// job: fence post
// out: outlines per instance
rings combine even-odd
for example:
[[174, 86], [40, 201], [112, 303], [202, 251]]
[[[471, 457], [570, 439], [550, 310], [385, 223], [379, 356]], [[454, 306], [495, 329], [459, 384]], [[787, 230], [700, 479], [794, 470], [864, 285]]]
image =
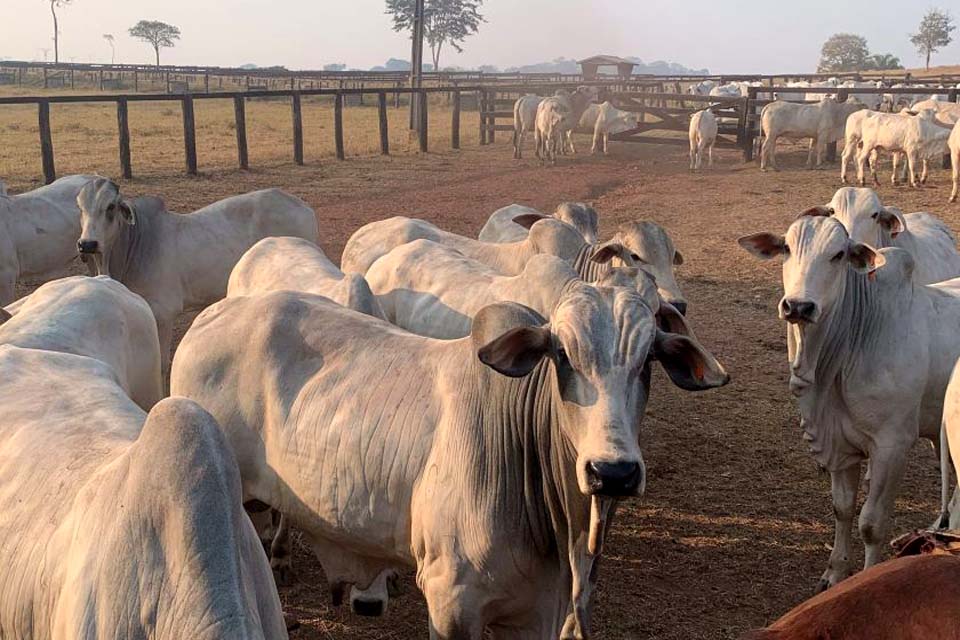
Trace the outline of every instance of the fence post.
[[[104, 73], [103, 69], [99, 69], [99, 75], [98, 82], [99, 90], [102, 91], [104, 90]], [[72, 83], [72, 70], [71, 72], [71, 85]]]
[[292, 96], [293, 143], [293, 153], [295, 165], [304, 165], [303, 156], [303, 135], [301, 95], [295, 92]]
[[460, 130], [461, 108], [461, 94], [459, 90], [454, 90], [452, 98], [453, 99], [452, 112], [451, 148], [456, 150], [460, 149]]
[[[394, 95], [394, 106], [397, 110], [401, 107], [401, 103], [400, 92], [395, 90]], [[400, 82], [395, 83], [395, 89], [400, 87]]]
[[133, 177], [131, 160], [130, 137], [128, 114], [128, 105], [126, 97], [117, 99], [117, 112], [119, 147], [119, 156], [122, 175], [125, 179], [129, 179]]
[[209, 73], [205, 73], [204, 76], [204, 92], [208, 94], [210, 90], [209, 83], [210, 78]]
[[495, 113], [497, 109], [497, 90], [494, 89], [488, 98], [488, 124], [488, 140], [490, 144], [495, 143], [496, 117]]
[[135, 69], [133, 73], [134, 73], [134, 90], [135, 92], [139, 92], [139, 77], [138, 70]]
[[39, 130], [42, 160], [42, 165], [44, 174], [45, 184], [50, 184], [56, 180], [56, 175], [54, 159], [54, 153], [50, 123], [49, 104], [48, 100], [41, 100], [38, 105]]
[[46, 66], [44, 66], [43, 69], [43, 88], [46, 89], [48, 88], [48, 70]]
[[748, 87], [748, 96], [745, 101], [743, 113], [741, 115], [742, 123], [744, 162], [750, 162], [754, 159], [755, 127], [752, 117], [756, 112], [756, 101], [758, 97], [758, 88], [754, 87]]
[[389, 141], [388, 128], [387, 105], [387, 99], [386, 92], [382, 91], [378, 93], [378, 111], [379, 123], [380, 147], [382, 155], [389, 155]]
[[245, 113], [245, 98], [241, 95], [237, 95], [232, 99], [234, 100], [235, 122], [238, 156], [239, 167], [244, 170], [249, 169], [248, 158]]
[[485, 114], [486, 110], [486, 91], [479, 89], [477, 93], [477, 100], [479, 115], [479, 141], [480, 145], [487, 145], [486, 130], [486, 118]]
[[343, 105], [344, 99], [342, 93], [338, 91], [335, 95], [334, 110], [334, 126], [335, 140], [336, 156], [338, 160], [345, 160], [343, 129]]
[[182, 107], [184, 140], [185, 156], [187, 173], [190, 175], [197, 175], [197, 162], [196, 139], [194, 109], [193, 97], [186, 96], [181, 101]]
[[[827, 162], [835, 162], [837, 158], [837, 142], [834, 141], [827, 144]], [[848, 92], [844, 89], [840, 89], [836, 95], [837, 102], [842, 103], [847, 101], [848, 97]]]
[[418, 127], [419, 148], [421, 153], [426, 153], [428, 150], [428, 94], [425, 90], [421, 90], [417, 95], [418, 105], [418, 116], [419, 120]]

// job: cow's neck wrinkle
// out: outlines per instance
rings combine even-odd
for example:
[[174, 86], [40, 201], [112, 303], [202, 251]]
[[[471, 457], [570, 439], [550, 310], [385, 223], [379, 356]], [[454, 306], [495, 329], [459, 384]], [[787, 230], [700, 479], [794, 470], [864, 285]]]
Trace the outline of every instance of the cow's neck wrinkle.
[[583, 281], [588, 282], [594, 282], [611, 269], [611, 264], [609, 261], [605, 263], [598, 263], [592, 260], [594, 245], [585, 243], [581, 248], [573, 262], [573, 268], [580, 276]]
[[121, 230], [112, 244], [109, 254], [105, 258], [112, 278], [127, 285], [135, 280], [139, 272], [139, 268], [145, 265], [149, 268], [153, 268], [149, 261], [150, 239], [156, 239], [156, 229], [159, 225], [160, 219], [166, 213], [145, 208], [136, 212], [136, 221], [135, 225], [121, 224]]
[[552, 362], [545, 360], [523, 378], [508, 378], [476, 362], [472, 368], [479, 377], [478, 394], [463, 410], [470, 411], [476, 418], [454, 420], [459, 432], [454, 441], [453, 452], [467, 475], [468, 498], [476, 501], [476, 513], [483, 520], [477, 525], [513, 528], [517, 537], [511, 551], [524, 555], [532, 549], [539, 558], [558, 560], [566, 558], [571, 521], [580, 519], [574, 512], [588, 502], [580, 494], [574, 474], [575, 452], [561, 432], [560, 415], [555, 403], [558, 396], [556, 375]]
[[881, 359], [889, 352], [889, 341], [902, 339], [895, 331], [896, 321], [908, 321], [914, 296], [914, 290], [896, 291], [889, 283], [875, 282], [851, 269], [842, 283], [843, 289], [831, 309], [825, 311], [816, 324], [807, 325], [802, 332], [797, 359], [800, 367], [793, 372], [813, 383], [798, 394], [798, 402], [805, 431], [815, 458], [826, 467], [835, 468], [839, 461], [828, 459], [838, 454], [827, 444], [841, 438], [849, 440], [842, 430], [852, 428], [843, 409], [846, 405], [845, 396], [878, 374], [885, 366]]

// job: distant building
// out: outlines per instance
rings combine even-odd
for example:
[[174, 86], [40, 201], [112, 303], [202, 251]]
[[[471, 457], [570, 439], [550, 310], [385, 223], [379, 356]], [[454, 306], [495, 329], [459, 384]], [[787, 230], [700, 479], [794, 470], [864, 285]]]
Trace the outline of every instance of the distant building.
[[623, 58], [607, 55], [598, 55], [578, 61], [584, 79], [591, 80], [598, 78], [600, 67], [615, 67], [617, 71], [617, 75], [622, 78], [628, 78], [632, 76], [635, 67], [637, 63]]

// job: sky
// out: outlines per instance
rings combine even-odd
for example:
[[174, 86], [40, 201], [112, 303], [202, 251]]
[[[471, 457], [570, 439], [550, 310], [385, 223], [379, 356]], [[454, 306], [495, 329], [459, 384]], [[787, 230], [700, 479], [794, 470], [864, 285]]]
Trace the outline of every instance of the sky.
[[[482, 11], [487, 20], [479, 34], [466, 41], [462, 55], [448, 49], [440, 66], [474, 67], [486, 63], [503, 68], [567, 57], [577, 59], [600, 53], [676, 62], [692, 68], [707, 68], [714, 73], [781, 73], [814, 71], [822, 42], [835, 32], [856, 32], [866, 37], [872, 52], [897, 54], [908, 67], [923, 65], [908, 39], [930, 4], [892, 0], [600, 0], [485, 0]], [[110, 49], [102, 34], [114, 34], [119, 63], [152, 63], [151, 47], [128, 36], [127, 29], [141, 19], [159, 20], [179, 26], [183, 37], [174, 49], [162, 51], [162, 63], [231, 66], [246, 64], [283, 65], [292, 69], [317, 69], [328, 63], [343, 63], [360, 69], [382, 64], [390, 57], [409, 59], [409, 36], [393, 32], [382, 0], [76, 0], [60, 10], [61, 61], [110, 62]], [[52, 48], [49, 0], [0, 0], [0, 59], [44, 60], [43, 48]], [[955, 42], [934, 57], [933, 64], [960, 64], [960, 42]]]

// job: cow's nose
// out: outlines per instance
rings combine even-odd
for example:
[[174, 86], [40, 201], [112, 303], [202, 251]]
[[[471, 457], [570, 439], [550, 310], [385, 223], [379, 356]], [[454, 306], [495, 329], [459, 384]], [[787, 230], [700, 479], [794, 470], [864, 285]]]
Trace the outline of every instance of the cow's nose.
[[96, 253], [98, 250], [98, 241], [94, 240], [88, 240], [80, 239], [77, 243], [77, 248], [80, 253]]
[[677, 301], [675, 302], [671, 302], [672, 306], [674, 306], [681, 315], [685, 316], [687, 309], [687, 301]]
[[781, 304], [782, 315], [785, 320], [791, 323], [808, 323], [814, 321], [817, 309], [816, 303], [806, 300], [784, 299]]
[[612, 497], [635, 495], [643, 479], [643, 473], [642, 466], [637, 462], [590, 462], [587, 466], [587, 473], [592, 493]]

